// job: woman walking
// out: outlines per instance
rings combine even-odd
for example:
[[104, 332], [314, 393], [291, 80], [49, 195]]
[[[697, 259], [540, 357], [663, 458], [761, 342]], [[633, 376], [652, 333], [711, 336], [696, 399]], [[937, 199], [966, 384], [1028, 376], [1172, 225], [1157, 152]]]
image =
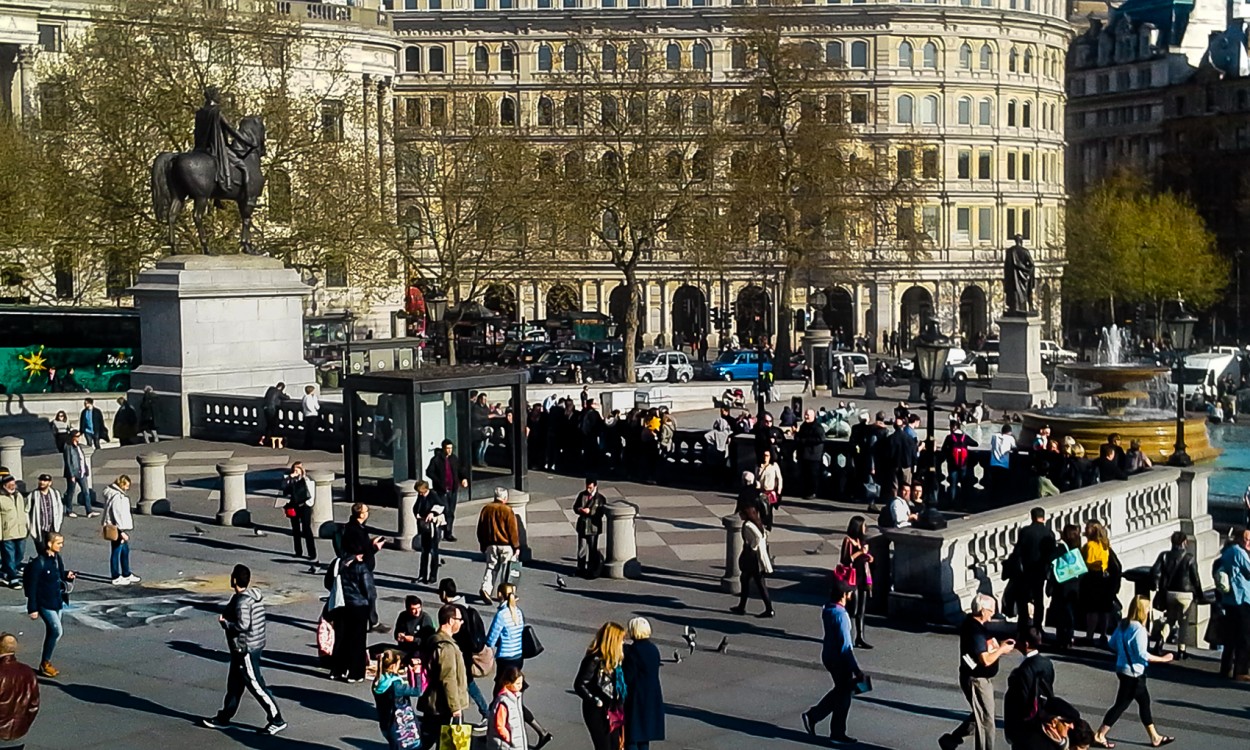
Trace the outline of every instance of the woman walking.
[[69, 438], [70, 426], [66, 412], [62, 410], [57, 412], [54, 418], [51, 422], [51, 428], [54, 434], [54, 438], [58, 454], [63, 454], [66, 446], [69, 442]]
[[1090, 521], [1086, 524], [1085, 535], [1087, 541], [1082, 549], [1089, 572], [1080, 578], [1079, 599], [1085, 615], [1087, 635], [1092, 645], [1097, 631], [1099, 645], [1107, 648], [1107, 633], [1110, 627], [1113, 602], [1119, 592], [1121, 572], [1119, 562], [1111, 548], [1106, 528], [1099, 521]]
[[628, 629], [632, 642], [624, 647], [624, 675], [626, 688], [625, 711], [625, 750], [649, 750], [651, 741], [663, 741], [665, 737], [665, 711], [659, 672], [661, 665], [661, 657], [658, 649], [651, 641], [652, 628], [648, 620], [640, 616], [629, 620]]
[[758, 487], [765, 499], [763, 519], [765, 530], [771, 531], [773, 523], [773, 509], [780, 502], [783, 485], [783, 479], [780, 466], [774, 462], [773, 450], [767, 449], [762, 452], [761, 463], [756, 472]]
[[1129, 616], [1123, 619], [1111, 636], [1110, 645], [1116, 657], [1116, 673], [1119, 685], [1113, 706], [1109, 709], [1094, 737], [1094, 746], [1109, 748], [1116, 746], [1107, 740], [1107, 734], [1122, 715], [1130, 703], [1135, 700], [1138, 704], [1141, 721], [1145, 727], [1152, 747], [1159, 747], [1172, 743], [1176, 738], [1159, 734], [1154, 725], [1145, 672], [1149, 663], [1164, 663], [1172, 661], [1173, 654], [1157, 656], [1148, 652], [1148, 636], [1145, 624], [1149, 615], [1150, 603], [1146, 597], [1135, 597], [1130, 607]]
[[854, 647], [871, 651], [873, 647], [864, 640], [864, 621], [868, 600], [872, 594], [871, 564], [874, 560], [865, 541], [865, 517], [856, 515], [849, 521], [845, 537], [841, 548], [840, 564], [854, 570], [854, 580], [851, 603], [852, 609], [851, 615], [855, 626], [855, 636]]
[[623, 672], [623, 657], [624, 627], [614, 622], [609, 622], [600, 627], [581, 661], [573, 686], [574, 691], [582, 700], [582, 716], [592, 742], [592, 750], [619, 750], [623, 747], [624, 703], [627, 693]]
[[[1049, 611], [1053, 612], [1057, 648], [1064, 651], [1072, 646], [1076, 627], [1076, 610], [1080, 594], [1081, 577], [1072, 578], [1062, 583], [1054, 579], [1053, 567], [1047, 575], [1047, 583], [1051, 600]], [[1056, 560], [1073, 550], [1081, 551], [1081, 528], [1074, 524], [1068, 524], [1063, 528], [1055, 553]]]
[[411, 682], [404, 669], [405, 657], [399, 650], [388, 649], [379, 656], [377, 675], [372, 687], [381, 732], [388, 745], [389, 750], [408, 750], [417, 746], [413, 742], [419, 740], [419, 727], [409, 699], [422, 695], [424, 675], [415, 671]]
[[730, 610], [733, 614], [744, 615], [752, 581], [756, 583], [765, 607], [758, 617], [769, 618], [774, 617], [775, 613], [765, 583], [764, 576], [773, 572], [772, 562], [768, 552], [766, 538], [758, 511], [753, 507], [748, 506], [742, 509], [739, 515], [743, 522], [742, 530], [743, 550], [739, 557], [741, 591], [739, 604]]
[[140, 578], [132, 573], [130, 563], [130, 539], [134, 526], [131, 513], [130, 500], [126, 493], [131, 485], [131, 481], [128, 475], [121, 475], [104, 490], [104, 510], [101, 520], [105, 535], [110, 541], [110, 571], [113, 585], [125, 585], [141, 582]]
[[[487, 634], [486, 645], [494, 650], [496, 657], [497, 674], [502, 674], [506, 668], [514, 668], [519, 676], [524, 666], [523, 634], [526, 626], [523, 613], [517, 604], [516, 588], [513, 584], [505, 583], [499, 587], [500, 604], [494, 616]], [[521, 715], [525, 724], [533, 728], [539, 739], [534, 748], [542, 748], [552, 741], [553, 735], [538, 723], [528, 707], [520, 704]]]

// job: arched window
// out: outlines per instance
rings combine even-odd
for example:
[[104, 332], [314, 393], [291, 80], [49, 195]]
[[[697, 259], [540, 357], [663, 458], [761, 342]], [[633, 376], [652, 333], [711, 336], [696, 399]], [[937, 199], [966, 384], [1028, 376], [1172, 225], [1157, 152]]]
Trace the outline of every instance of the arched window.
[[855, 41], [851, 44], [850, 67], [860, 69], [867, 68], [868, 64], [868, 44], [864, 41]]
[[909, 93], [898, 97], [896, 107], [896, 122], [900, 124], [912, 124], [914, 117], [914, 99]]
[[681, 66], [681, 59], [682, 55], [680, 46], [676, 43], [669, 43], [666, 49], [666, 68], [669, 70], [678, 70]]
[[636, 95], [632, 95], [629, 99], [627, 107], [627, 114], [629, 122], [636, 125], [643, 122], [646, 110], [646, 106], [643, 97]]
[[710, 99], [704, 95], [696, 95], [693, 101], [692, 112], [692, 119], [696, 124], [705, 125], [711, 123], [711, 106]]
[[617, 179], [620, 174], [620, 159], [617, 153], [613, 151], [607, 151], [602, 156], [600, 162], [600, 172], [603, 177], [610, 179]]
[[555, 155], [549, 152], [545, 152], [539, 155], [538, 164], [538, 168], [539, 176], [545, 178], [555, 178], [557, 170], [557, 160]]
[[619, 241], [620, 237], [620, 227], [616, 214], [610, 209], [604, 211], [602, 218], [602, 234], [604, 239], [611, 242]]
[[551, 72], [553, 63], [553, 54], [552, 49], [548, 44], [543, 44], [538, 47], [537, 53], [538, 69], [541, 72]]
[[973, 103], [971, 97], [961, 97], [957, 103], [957, 116], [958, 124], [963, 125], [971, 125]]
[[908, 41], [904, 41], [899, 44], [897, 58], [897, 65], [901, 68], [912, 68], [914, 61], [913, 45]]
[[757, 116], [761, 122], [772, 125], [776, 123], [779, 115], [779, 109], [778, 104], [775, 98], [766, 94], [760, 96], [757, 102]]
[[474, 114], [474, 121], [476, 126], [489, 126], [493, 118], [492, 106], [489, 100], [485, 97], [480, 96], [475, 99]]
[[576, 44], [572, 42], [568, 42], [563, 46], [562, 55], [563, 70], [566, 72], [575, 72], [579, 69], [580, 57], [579, 50]]
[[841, 67], [845, 65], [843, 42], [839, 41], [831, 41], [826, 44], [825, 54], [826, 64], [831, 67]]
[[820, 60], [821, 54], [820, 47], [817, 42], [811, 40], [807, 40], [801, 43], [801, 53], [798, 61], [801, 66], [805, 67], [814, 65]]
[[961, 45], [959, 53], [959, 65], [961, 69], [968, 70], [972, 70], [972, 48], [967, 42]]
[[746, 94], [737, 94], [731, 102], [729, 119], [732, 123], [739, 124], [743, 124], [747, 122], [749, 117], [750, 97]]
[[922, 63], [924, 68], [929, 69], [937, 69], [937, 64], [938, 51], [936, 44], [932, 42], [927, 42], [922, 49]]
[[627, 66], [629, 70], [637, 71], [641, 69], [646, 51], [643, 43], [638, 41], [630, 43], [627, 52]]
[[740, 42], [733, 42], [730, 49], [731, 53], [731, 69], [741, 70], [746, 68], [747, 48], [745, 44]]
[[511, 45], [505, 44], [500, 48], [500, 71], [511, 72], [515, 70], [515, 50]]
[[474, 51], [474, 68], [475, 72], [484, 73], [489, 72], [489, 62], [490, 56], [489, 51], [485, 45], [477, 45]]
[[673, 94], [668, 97], [665, 104], [665, 121], [667, 125], [674, 126], [679, 125], [682, 120], [684, 106], [680, 95]]
[[672, 180], [680, 180], [683, 174], [684, 161], [680, 152], [676, 151], [670, 151], [665, 158], [665, 178]]
[[1009, 55], [1008, 71], [1013, 73], [1018, 72], [1019, 64], [1019, 53], [1017, 49], [1013, 47], [1010, 52]]
[[563, 161], [565, 178], [578, 178], [582, 176], [584, 164], [581, 155], [575, 152], [567, 152], [564, 157]]
[[710, 178], [711, 174], [711, 162], [707, 155], [704, 151], [700, 150], [693, 155], [691, 163], [691, 175], [696, 180], [706, 180]]
[[617, 67], [617, 49], [613, 44], [605, 42], [602, 46], [601, 53], [601, 66], [604, 71], [615, 71]]
[[428, 68], [429, 72], [435, 72], [440, 73], [445, 72], [445, 53], [442, 47], [436, 46], [429, 48], [427, 55]]
[[992, 70], [993, 64], [993, 51], [989, 44], [986, 43], [981, 46], [979, 53], [979, 69], [983, 71], [988, 71]]
[[501, 100], [500, 109], [500, 124], [503, 126], [516, 126], [517, 122], [516, 101], [510, 97], [506, 96]]
[[1007, 107], [1007, 127], [1015, 127], [1017, 124], [1017, 102], [1014, 100], [1009, 100]]
[[1034, 56], [1031, 48], [1026, 48], [1023, 58], [1023, 74], [1032, 74], [1033, 60]]
[[696, 70], [702, 71], [707, 70], [709, 66], [708, 59], [708, 48], [703, 42], [696, 42], [692, 48], [692, 67]]
[[938, 97], [934, 95], [928, 95], [921, 100], [920, 115], [920, 120], [922, 124], [931, 125], [937, 124], [939, 103]]
[[650, 179], [651, 175], [649, 164], [648, 152], [640, 148], [631, 152], [628, 157], [628, 171], [630, 175], [640, 179], [644, 177]]
[[554, 106], [551, 98], [546, 96], [541, 96], [538, 102], [537, 115], [537, 122], [538, 126], [547, 127], [553, 126], [554, 122]]
[[569, 96], [564, 100], [563, 107], [563, 123], [565, 127], [580, 127], [581, 123], [581, 101], [579, 97], [575, 96]]
[[993, 124], [993, 101], [989, 98], [984, 98], [979, 101], [978, 124], [985, 126]]
[[610, 95], [603, 95], [600, 100], [600, 115], [601, 124], [605, 126], [616, 126], [618, 115], [618, 104], [616, 98]]
[[1031, 102], [1027, 101], [1023, 101], [1021, 108], [1021, 126], [1025, 128], [1032, 128], [1032, 109]]
[[411, 46], [405, 49], [405, 72], [421, 72], [421, 47]]

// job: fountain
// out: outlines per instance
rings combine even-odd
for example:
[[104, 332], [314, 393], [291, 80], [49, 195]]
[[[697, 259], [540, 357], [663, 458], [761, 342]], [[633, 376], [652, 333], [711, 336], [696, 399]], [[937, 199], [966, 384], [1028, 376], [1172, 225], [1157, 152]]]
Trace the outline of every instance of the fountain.
[[[1168, 368], [1150, 363], [1127, 362], [1127, 332], [1113, 325], [1102, 329], [1102, 339], [1095, 362], [1061, 364], [1059, 370], [1073, 378], [1096, 386], [1082, 391], [1080, 395], [1093, 397], [1098, 406], [1056, 406], [1023, 413], [1022, 441], [1028, 444], [1041, 426], [1050, 425], [1055, 436], [1070, 436], [1082, 444], [1092, 459], [1111, 432], [1120, 434], [1125, 450], [1131, 440], [1139, 440], [1143, 451], [1156, 463], [1163, 463], [1175, 448], [1175, 410], [1166, 408], [1166, 404], [1137, 406], [1133, 403], [1150, 399], [1152, 394], [1134, 385], [1155, 381], [1168, 372]], [[1186, 419], [1186, 440], [1189, 456], [1196, 461], [1212, 458], [1218, 454], [1208, 440], [1204, 416]]]

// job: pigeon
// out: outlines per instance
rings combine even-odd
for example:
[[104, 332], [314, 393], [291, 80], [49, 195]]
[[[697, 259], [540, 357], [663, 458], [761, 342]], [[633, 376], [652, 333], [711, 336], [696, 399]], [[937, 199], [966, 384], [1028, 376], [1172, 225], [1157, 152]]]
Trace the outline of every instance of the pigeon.
[[261, 529], [257, 527], [253, 529], [254, 533], [254, 536], [261, 537], [267, 536], [266, 532]]
[[688, 625], [684, 626], [683, 638], [689, 649], [689, 653], [692, 654], [695, 652], [696, 648], [697, 631]]
[[558, 574], [556, 576], [556, 587], [561, 590], [567, 589], [567, 583], [563, 577]]
[[727, 653], [729, 644], [729, 640], [727, 636], [725, 636], [715, 650], [718, 653]]
[[825, 540], [821, 539], [817, 546], [813, 549], [809, 550], [805, 550], [806, 554], [812, 555], [819, 554], [823, 547]]
[[197, 525], [193, 525], [193, 535], [198, 536], [204, 536], [207, 532], [203, 528]]
[[674, 663], [681, 663], [683, 659], [679, 651], [675, 650], [673, 653], [673, 659]]

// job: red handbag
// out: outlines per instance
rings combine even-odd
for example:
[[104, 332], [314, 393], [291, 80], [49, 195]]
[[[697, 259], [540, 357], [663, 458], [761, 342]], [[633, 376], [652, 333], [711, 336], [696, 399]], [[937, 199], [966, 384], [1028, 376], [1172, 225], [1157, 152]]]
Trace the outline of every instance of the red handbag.
[[833, 574], [835, 578], [850, 587], [855, 587], [857, 583], [857, 572], [854, 566], [840, 564], [836, 564], [833, 570]]
[[285, 506], [284, 510], [286, 517], [291, 518], [295, 518], [297, 514], [295, 507], [291, 506]]
[[777, 505], [779, 500], [778, 495], [775, 491], [765, 491], [764, 494], [768, 505], [773, 506]]

